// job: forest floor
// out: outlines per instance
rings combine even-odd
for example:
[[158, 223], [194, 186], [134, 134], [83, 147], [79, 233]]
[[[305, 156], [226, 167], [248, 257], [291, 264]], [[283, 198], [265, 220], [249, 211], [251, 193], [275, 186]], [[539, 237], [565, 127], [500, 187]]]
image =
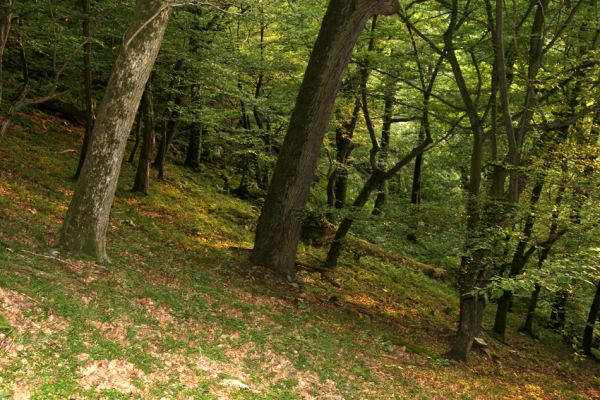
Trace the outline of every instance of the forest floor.
[[[516, 332], [520, 316], [511, 315], [508, 338], [504, 344], [483, 333], [490, 346], [488, 352], [475, 352], [468, 365], [450, 363], [442, 357], [451, 342], [457, 315], [457, 294], [448, 284], [432, 279], [407, 263], [366, 254], [357, 262], [351, 254], [345, 254], [340, 268], [326, 280], [319, 273], [300, 272], [300, 286], [280, 281], [247, 260], [259, 207], [224, 194], [208, 170], [193, 172], [168, 163], [165, 182], [151, 181], [151, 196], [135, 196], [129, 191], [135, 167], [124, 163], [108, 234], [110, 264], [100, 265], [89, 259], [78, 258], [52, 250], [74, 187], [73, 176], [82, 129], [34, 111], [19, 118], [16, 125], [0, 143], [0, 398], [33, 399], [394, 399], [600, 399], [600, 364], [580, 357], [557, 335], [541, 330], [537, 341]], [[299, 257], [308, 264], [323, 256], [323, 250], [302, 246]]]

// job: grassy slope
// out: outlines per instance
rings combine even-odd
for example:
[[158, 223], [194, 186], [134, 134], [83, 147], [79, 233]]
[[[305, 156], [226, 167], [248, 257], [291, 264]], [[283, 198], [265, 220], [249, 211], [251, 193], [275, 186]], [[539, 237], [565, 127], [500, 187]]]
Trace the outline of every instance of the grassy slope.
[[[507, 345], [489, 339], [496, 363], [483, 354], [475, 354], [469, 366], [450, 365], [440, 356], [449, 345], [457, 309], [456, 295], [450, 288], [403, 265], [394, 265], [366, 256], [357, 265], [350, 255], [333, 278], [341, 288], [315, 274], [301, 273], [302, 292], [250, 265], [246, 258], [258, 209], [222, 193], [209, 174], [195, 173], [169, 165], [167, 183], [152, 182], [150, 197], [135, 197], [126, 190], [132, 182], [133, 166], [124, 165], [109, 232], [109, 251], [113, 262], [105, 266], [48, 250], [55, 240], [74, 185], [69, 177], [74, 169], [80, 130], [38, 113], [31, 114], [0, 143], [0, 399], [14, 394], [14, 398], [115, 398], [366, 399], [583, 399], [600, 397], [598, 364], [574, 358], [569, 348], [552, 335], [535, 342], [514, 332], [518, 320], [512, 320]], [[228, 386], [227, 378], [246, 382], [250, 391]], [[302, 258], [322, 257], [318, 250], [306, 248]]]

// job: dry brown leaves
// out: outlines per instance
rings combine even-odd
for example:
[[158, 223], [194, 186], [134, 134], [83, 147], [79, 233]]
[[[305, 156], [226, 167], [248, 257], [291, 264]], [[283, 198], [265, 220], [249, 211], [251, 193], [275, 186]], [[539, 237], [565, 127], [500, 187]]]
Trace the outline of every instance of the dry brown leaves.
[[168, 310], [164, 307], [157, 305], [153, 299], [147, 298], [140, 298], [142, 299], [137, 299], [133, 302], [142, 309], [148, 318], [156, 319], [162, 327], [175, 323], [175, 319]]
[[36, 305], [32, 299], [24, 295], [8, 289], [0, 287], [0, 310], [10, 324], [18, 333], [22, 334], [35, 335], [40, 333], [49, 334], [63, 330], [68, 326], [67, 322], [60, 318], [52, 314], [45, 319], [40, 321], [33, 320], [29, 315], [33, 315], [37, 317], [43, 315], [43, 311]]
[[96, 360], [88, 363], [79, 369], [81, 376], [79, 383], [85, 389], [93, 389], [98, 392], [104, 390], [110, 389], [119, 391], [124, 393], [141, 394], [141, 390], [135, 386], [136, 381], [140, 380], [143, 385], [146, 382], [144, 373], [129, 362], [122, 360]]

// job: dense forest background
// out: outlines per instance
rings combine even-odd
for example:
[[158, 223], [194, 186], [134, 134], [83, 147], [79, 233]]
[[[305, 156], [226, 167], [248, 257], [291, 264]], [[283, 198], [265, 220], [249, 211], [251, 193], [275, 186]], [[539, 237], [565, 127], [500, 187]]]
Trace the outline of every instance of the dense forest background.
[[[84, 262], [84, 269], [108, 268], [109, 274], [148, 263], [163, 268], [171, 251], [185, 268], [170, 271], [175, 280], [191, 280], [188, 268], [209, 268], [211, 274], [235, 274], [234, 281], [259, 280], [262, 290], [274, 290], [297, 307], [319, 309], [318, 297], [329, 307], [360, 306], [357, 319], [368, 318], [403, 336], [396, 323], [411, 314], [419, 323], [408, 335], [443, 336], [428, 357], [434, 368], [460, 368], [446, 360], [466, 362], [475, 349], [475, 365], [503, 363], [495, 346], [510, 346], [503, 355], [515, 359], [514, 338], [544, 343], [541, 352], [582, 362], [573, 374], [587, 382], [563, 392], [541, 391], [538, 398], [584, 398], [598, 394], [598, 335], [593, 335], [600, 308], [600, 87], [600, 8], [596, 0], [470, 1], [313, 0], [309, 1], [250, 0], [224, 1], [0, 1], [0, 197], [0, 227], [1, 299], [6, 307], [20, 303], [7, 294], [22, 292], [43, 303], [65, 294], [30, 282], [28, 289], [20, 286], [26, 258], [66, 266]], [[384, 352], [424, 352], [387, 334], [368, 339]], [[17, 398], [12, 382], [24, 382], [7, 349], [0, 359], [7, 372], [0, 385]], [[196, 260], [199, 250], [181, 239], [210, 243], [215, 259]], [[185, 297], [218, 290], [220, 284], [178, 289]], [[4, 310], [6, 325], [3, 346], [19, 323]], [[423, 397], [450, 398], [449, 381]], [[150, 211], [170, 218], [153, 221], [129, 217]], [[360, 387], [355, 398], [389, 398]], [[28, 220], [27, 209], [46, 215], [53, 222]], [[404, 309], [387, 314], [381, 295]], [[227, 259], [226, 273], [212, 269], [219, 258]], [[361, 295], [346, 297], [338, 291], [355, 286]], [[423, 319], [449, 327], [426, 331]], [[316, 385], [311, 395], [325, 399], [325, 387]], [[143, 396], [143, 382], [125, 393]], [[144, 243], [135, 257], [127, 258], [139, 240]], [[60, 314], [53, 305], [40, 307], [49, 315]], [[32, 199], [47, 206], [17, 207]], [[398, 398], [416, 398], [394, 386]], [[153, 301], [184, 309], [159, 296]], [[263, 390], [239, 395], [268, 397]], [[137, 232], [126, 237], [115, 225]], [[101, 322], [109, 324], [117, 317], [108, 313]], [[339, 382], [334, 373], [320, 382]], [[297, 384], [271, 395], [277, 399]], [[558, 338], [566, 344], [559, 350], [552, 345]], [[73, 366], [71, 381], [82, 371]], [[140, 276], [127, 285], [143, 285]], [[351, 399], [351, 388], [338, 395]], [[193, 319], [194, 311], [186, 310], [183, 317]], [[527, 350], [528, 363], [538, 357]], [[19, 190], [20, 181], [32, 182]]]

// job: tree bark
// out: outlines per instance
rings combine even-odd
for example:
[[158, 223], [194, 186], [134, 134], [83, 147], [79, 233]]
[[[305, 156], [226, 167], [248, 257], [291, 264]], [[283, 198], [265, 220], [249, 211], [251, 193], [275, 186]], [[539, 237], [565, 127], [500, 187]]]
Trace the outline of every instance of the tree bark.
[[551, 314], [547, 326], [552, 329], [558, 332], [565, 328], [566, 314], [566, 309], [568, 298], [568, 292], [561, 289], [556, 292], [554, 302], [553, 300]]
[[[158, 170], [158, 179], [164, 179], [164, 166], [165, 158], [174, 137], [178, 130], [180, 113], [179, 108], [183, 104], [184, 94], [180, 92], [177, 95], [175, 99], [175, 108], [172, 110], [166, 110], [163, 125], [163, 132], [159, 143], [154, 165]], [[177, 89], [181, 82], [181, 74], [184, 68], [184, 59], [179, 59], [176, 63], [173, 70], [175, 74], [170, 84], [171, 90]], [[171, 96], [170, 94], [167, 103], [170, 103]]]
[[159, 51], [171, 12], [166, 2], [157, 0], [137, 0], [134, 19], [125, 37], [125, 42], [114, 67], [94, 127], [89, 151], [86, 158], [61, 230], [59, 244], [63, 249], [90, 254], [102, 261], [108, 261], [106, 250], [106, 240], [110, 211], [113, 201], [126, 144], [143, 91]]
[[541, 290], [541, 286], [536, 282], [534, 290], [531, 295], [528, 307], [526, 318], [524, 325], [520, 329], [520, 331], [534, 337], [535, 335], [533, 328], [533, 324], [538, 301]]
[[91, 58], [92, 56], [92, 49], [90, 23], [91, 4], [91, 0], [82, 0], [83, 21], [82, 25], [83, 31], [83, 35], [86, 41], [83, 51], [83, 71], [84, 91], [85, 113], [86, 122], [84, 138], [80, 153], [78, 164], [74, 178], [78, 179], [88, 151], [94, 122], [93, 97], [92, 87], [93, 81], [93, 70]]
[[[354, 217], [350, 216], [343, 219], [337, 230], [333, 241], [329, 249], [324, 266], [329, 269], [336, 267], [343, 245], [344, 240], [350, 229], [354, 221]], [[377, 171], [373, 174], [372, 174], [364, 185], [353, 204], [353, 208], [356, 210], [360, 210], [368, 201], [372, 192], [383, 182], [383, 176], [382, 171]]]
[[592, 346], [594, 330], [595, 324], [598, 318], [600, 311], [600, 280], [596, 286], [595, 294], [590, 310], [584, 332], [583, 338], [582, 345], [584, 352], [588, 355], [592, 355]]
[[3, 56], [6, 45], [10, 32], [13, 12], [12, 8], [13, 4], [13, 0], [0, 0], [0, 107], [2, 106], [3, 94]]
[[469, 119], [473, 136], [473, 141], [470, 162], [470, 170], [467, 188], [467, 237], [465, 246], [467, 255], [463, 257], [459, 274], [460, 312], [457, 334], [451, 350], [446, 354], [449, 358], [460, 361], [466, 361], [474, 338], [480, 330], [482, 314], [485, 307], [485, 299], [477, 294], [481, 284], [485, 280], [488, 274], [489, 268], [485, 260], [487, 255], [485, 250], [480, 250], [482, 241], [486, 238], [482, 237], [480, 206], [480, 193], [484, 152], [483, 151], [483, 132], [482, 123], [475, 103], [472, 98], [454, 49], [453, 37], [458, 23], [458, 0], [452, 0], [452, 7], [450, 24], [444, 36], [445, 47], [448, 59]]
[[201, 163], [202, 144], [203, 128], [202, 124], [198, 123], [193, 125], [190, 131], [188, 145], [186, 153], [186, 158], [184, 162], [184, 166], [190, 168], [194, 169], [199, 167]]
[[[528, 260], [535, 250], [535, 247], [531, 247], [530, 251], [527, 251], [527, 246], [532, 234], [536, 216], [535, 211], [535, 207], [540, 198], [544, 183], [543, 179], [539, 178], [532, 191], [530, 202], [530, 208], [524, 226], [521, 238], [513, 255], [509, 274], [509, 278], [513, 278], [521, 274]], [[497, 308], [494, 325], [492, 331], [500, 337], [504, 338], [507, 322], [507, 318], [510, 306], [513, 296], [512, 292], [507, 290], [503, 294], [498, 300]]]
[[138, 163], [137, 171], [132, 189], [132, 191], [146, 195], [148, 194], [150, 167], [154, 137], [154, 115], [153, 104], [152, 85], [150, 81], [149, 81], [146, 86], [141, 102], [142, 102], [143, 116], [143, 131], [142, 146]]
[[[396, 82], [391, 78], [387, 83], [384, 99], [384, 107], [381, 136], [381, 149], [384, 160], [387, 159], [389, 148], [395, 97], [396, 93]], [[378, 188], [378, 193], [374, 204], [374, 208], [372, 212], [373, 215], [380, 215], [382, 212], [387, 200], [389, 192], [388, 185], [388, 181], [386, 180], [381, 183]]]
[[320, 148], [331, 114], [336, 94], [341, 83], [342, 76], [347, 67], [352, 50], [364, 26], [370, 17], [377, 14], [391, 14], [398, 11], [398, 0], [330, 0], [318, 37], [312, 52], [291, 118], [289, 126], [258, 223], [252, 257], [254, 262], [272, 269], [277, 273], [290, 279], [295, 279], [295, 257], [300, 235], [302, 214], [314, 176]]
[[133, 128], [135, 137], [135, 141], [129, 156], [127, 161], [133, 165], [135, 158], [139, 146], [143, 125], [142, 121], [143, 115], [141, 108], [136, 115], [135, 123]]
[[348, 175], [347, 167], [348, 161], [354, 146], [352, 140], [355, 129], [357, 123], [360, 110], [360, 99], [356, 99], [350, 122], [342, 122], [341, 126], [336, 129], [336, 160], [337, 164], [328, 179], [327, 192], [327, 201], [329, 206], [340, 209], [346, 206], [346, 199]]

